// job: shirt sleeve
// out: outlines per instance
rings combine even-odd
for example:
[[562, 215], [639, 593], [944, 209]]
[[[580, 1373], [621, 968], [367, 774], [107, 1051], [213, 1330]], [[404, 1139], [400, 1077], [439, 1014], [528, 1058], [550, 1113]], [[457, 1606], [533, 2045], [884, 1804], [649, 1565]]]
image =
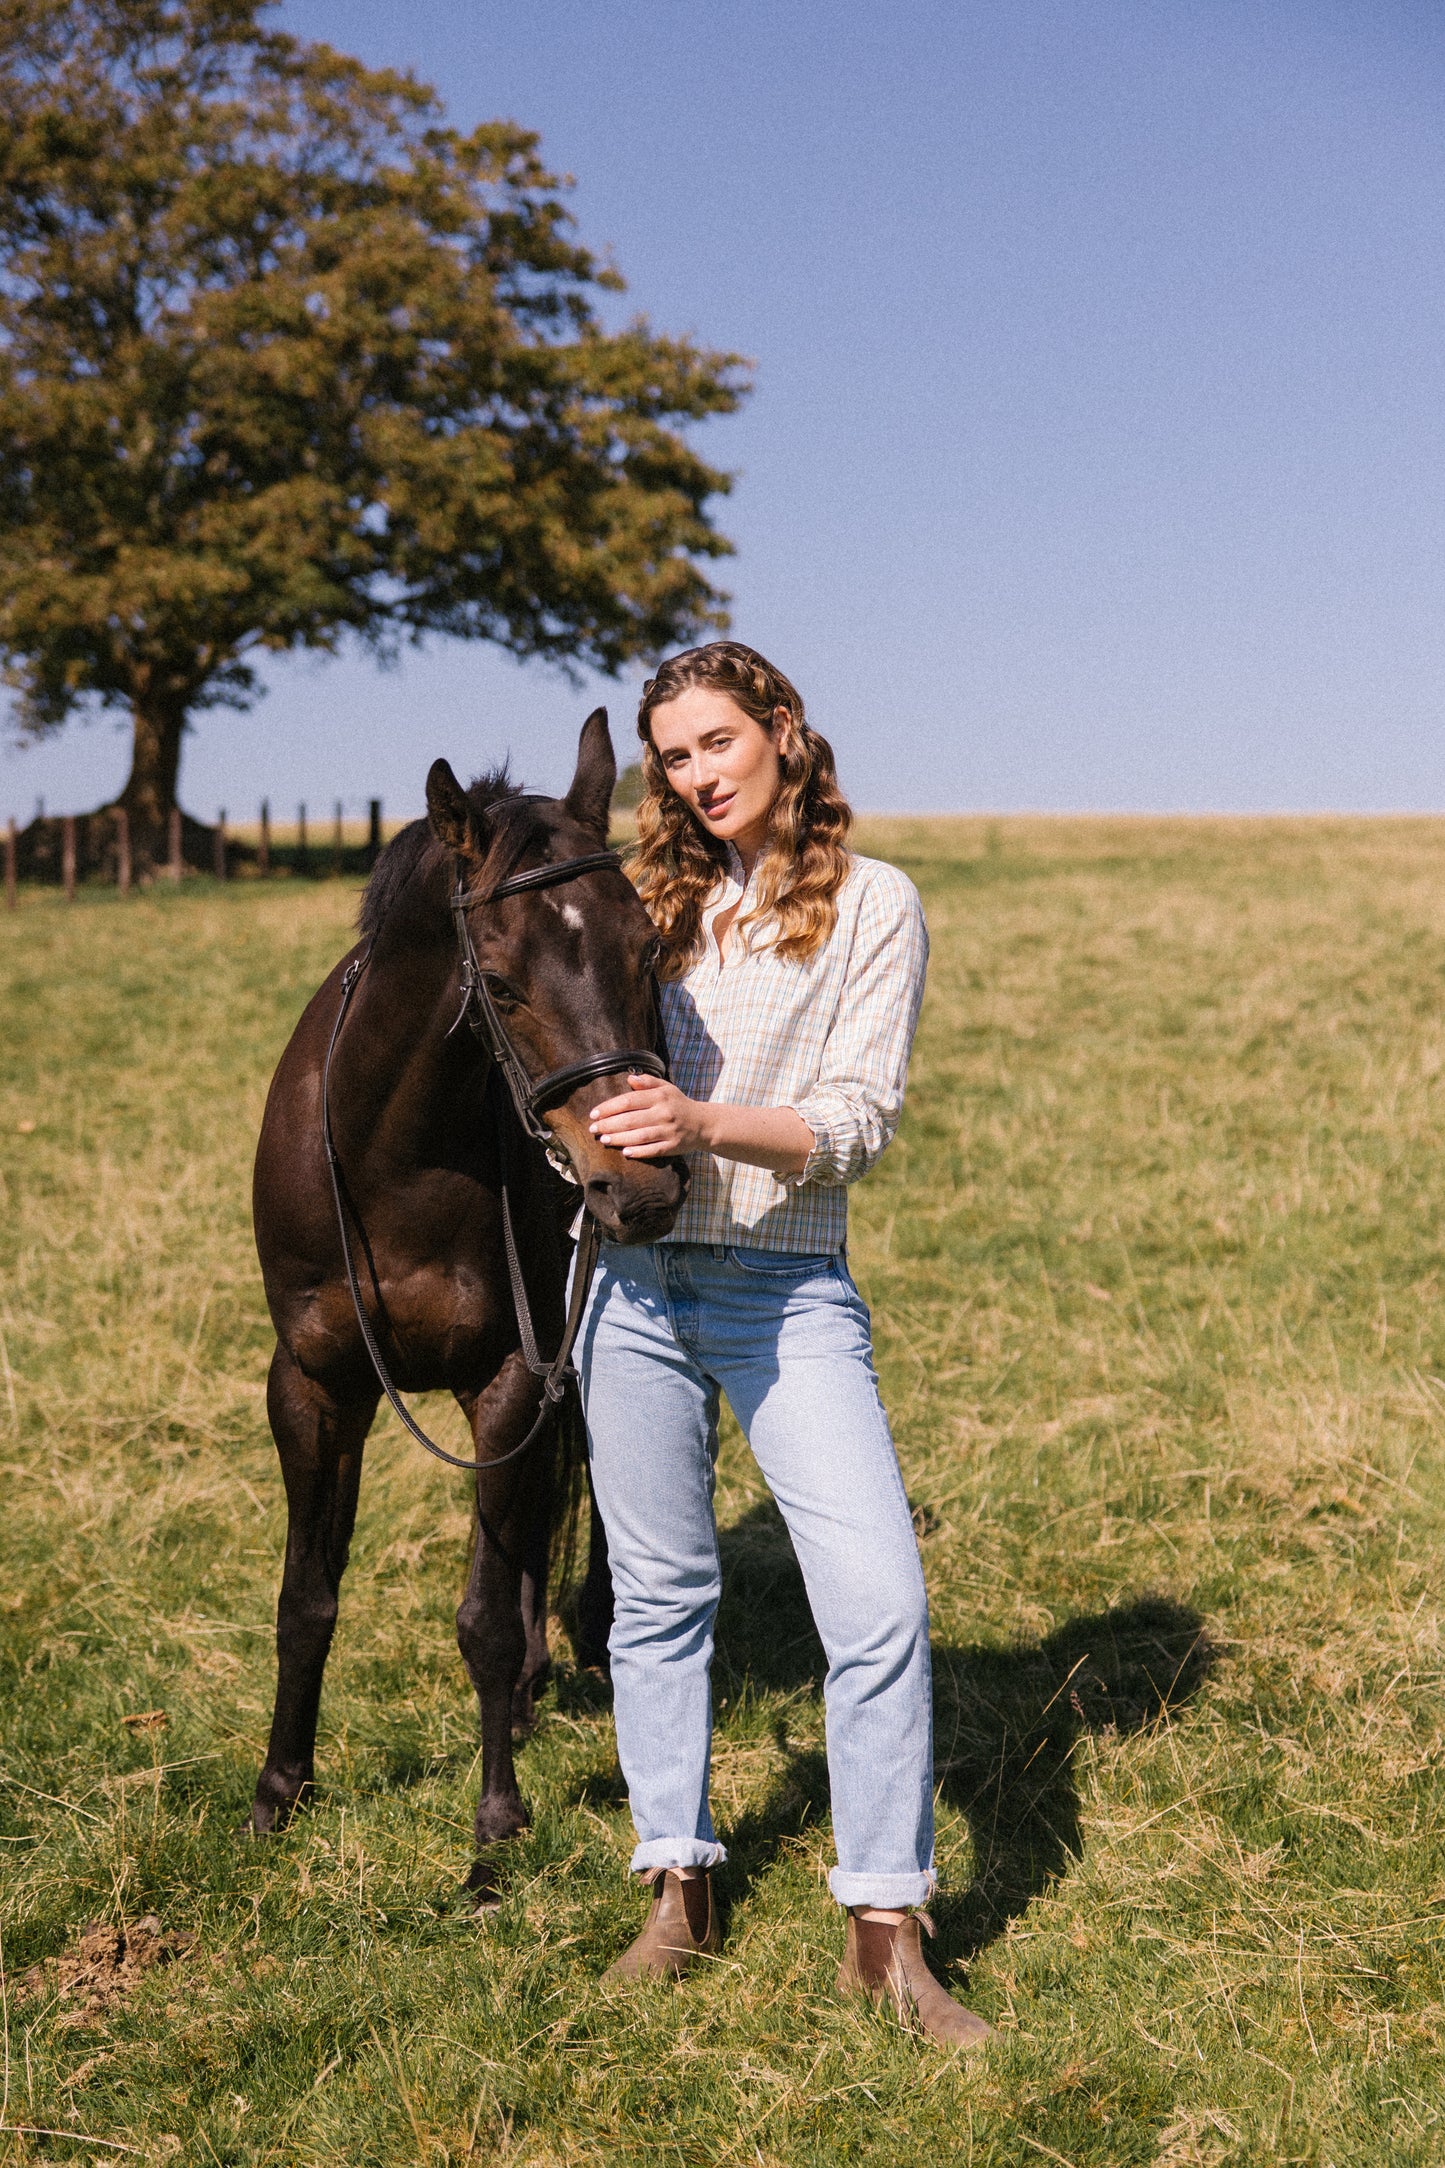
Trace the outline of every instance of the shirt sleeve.
[[839, 1010], [824, 1046], [817, 1080], [792, 1106], [813, 1132], [815, 1143], [801, 1174], [785, 1179], [790, 1189], [809, 1183], [847, 1185], [869, 1171], [893, 1138], [901, 1115], [909, 1056], [921, 1006], [928, 955], [928, 938], [921, 903], [913, 884], [895, 868], [886, 868], [871, 880], [859, 908]]

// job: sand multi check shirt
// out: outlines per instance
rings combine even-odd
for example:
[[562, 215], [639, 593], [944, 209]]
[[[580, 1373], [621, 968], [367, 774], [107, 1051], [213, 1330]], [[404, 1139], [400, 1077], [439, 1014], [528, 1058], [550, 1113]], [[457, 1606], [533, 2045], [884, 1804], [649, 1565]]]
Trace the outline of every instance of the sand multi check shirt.
[[802, 1175], [790, 1178], [703, 1153], [690, 1156], [691, 1189], [668, 1240], [819, 1254], [839, 1250], [847, 1232], [847, 1185], [870, 1169], [894, 1136], [902, 1109], [908, 1060], [923, 992], [929, 944], [920, 899], [909, 878], [889, 864], [856, 856], [838, 896], [838, 920], [828, 942], [805, 963], [776, 956], [769, 925], [730, 926], [721, 959], [712, 925], [718, 913], [740, 902], [739, 921], [747, 916], [749, 895], [740, 858], [730, 850], [729, 867], [704, 909], [702, 953], [684, 977], [661, 987], [662, 1010], [673, 1081], [691, 1099], [741, 1105], [791, 1107], [806, 1121], [816, 1140]]

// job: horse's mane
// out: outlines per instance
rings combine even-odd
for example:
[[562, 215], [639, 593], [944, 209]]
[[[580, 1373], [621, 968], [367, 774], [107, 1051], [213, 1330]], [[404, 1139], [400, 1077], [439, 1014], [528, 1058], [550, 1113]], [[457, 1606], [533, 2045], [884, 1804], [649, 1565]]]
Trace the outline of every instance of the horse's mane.
[[[443, 850], [425, 816], [408, 824], [381, 850], [363, 893], [357, 922], [362, 937], [374, 938], [385, 918], [405, 893], [424, 882], [442, 860]], [[492, 815], [493, 826], [499, 808], [509, 812], [535, 802], [527, 799], [522, 786], [513, 782], [505, 765], [481, 775], [468, 786], [465, 794], [475, 816]], [[505, 823], [515, 827], [515, 818]]]

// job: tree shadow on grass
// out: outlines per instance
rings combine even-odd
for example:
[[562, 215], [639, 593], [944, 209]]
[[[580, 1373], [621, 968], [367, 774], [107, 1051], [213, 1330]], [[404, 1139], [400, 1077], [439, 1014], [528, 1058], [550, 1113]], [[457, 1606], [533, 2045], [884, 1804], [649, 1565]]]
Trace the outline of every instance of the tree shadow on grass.
[[[1144, 1594], [1067, 1621], [1042, 1640], [1009, 1648], [933, 1646], [936, 1777], [943, 1798], [966, 1818], [973, 1843], [976, 1876], [967, 1890], [937, 1900], [938, 1956], [944, 1961], [973, 1959], [1084, 1851], [1073, 1753], [1084, 1734], [1135, 1734], [1166, 1719], [1196, 1695], [1220, 1657], [1198, 1613], [1162, 1594]], [[763, 1502], [722, 1535], [724, 1594], [719, 1613], [714, 1678], [718, 1692], [820, 1690], [826, 1666], [785, 1529], [771, 1502]], [[790, 1749], [787, 1769], [763, 1808], [743, 1817], [728, 1835], [732, 1876], [740, 1884], [762, 1869], [774, 1845], [827, 1812], [827, 1765], [818, 1751]]]

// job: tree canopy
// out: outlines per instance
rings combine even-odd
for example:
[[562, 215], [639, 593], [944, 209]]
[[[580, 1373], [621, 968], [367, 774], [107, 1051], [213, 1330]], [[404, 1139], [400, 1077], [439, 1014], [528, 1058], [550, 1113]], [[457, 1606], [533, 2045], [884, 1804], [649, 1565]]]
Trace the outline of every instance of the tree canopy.
[[622, 282], [579, 243], [535, 135], [507, 121], [456, 131], [426, 86], [269, 27], [268, 0], [0, 0], [0, 655], [23, 732], [55, 730], [80, 706], [122, 706], [134, 715], [134, 762], [123, 800], [143, 830], [156, 830], [172, 803], [186, 717], [213, 704], [248, 705], [258, 650], [335, 649], [349, 633], [386, 655], [431, 632], [489, 639], [511, 651], [612, 669], [726, 623], [705, 565], [730, 551], [708, 509], [729, 478], [696, 457], [682, 427], [736, 407], [747, 381], [741, 360], [654, 333], [643, 320], [610, 332], [597, 315], [597, 292]]

